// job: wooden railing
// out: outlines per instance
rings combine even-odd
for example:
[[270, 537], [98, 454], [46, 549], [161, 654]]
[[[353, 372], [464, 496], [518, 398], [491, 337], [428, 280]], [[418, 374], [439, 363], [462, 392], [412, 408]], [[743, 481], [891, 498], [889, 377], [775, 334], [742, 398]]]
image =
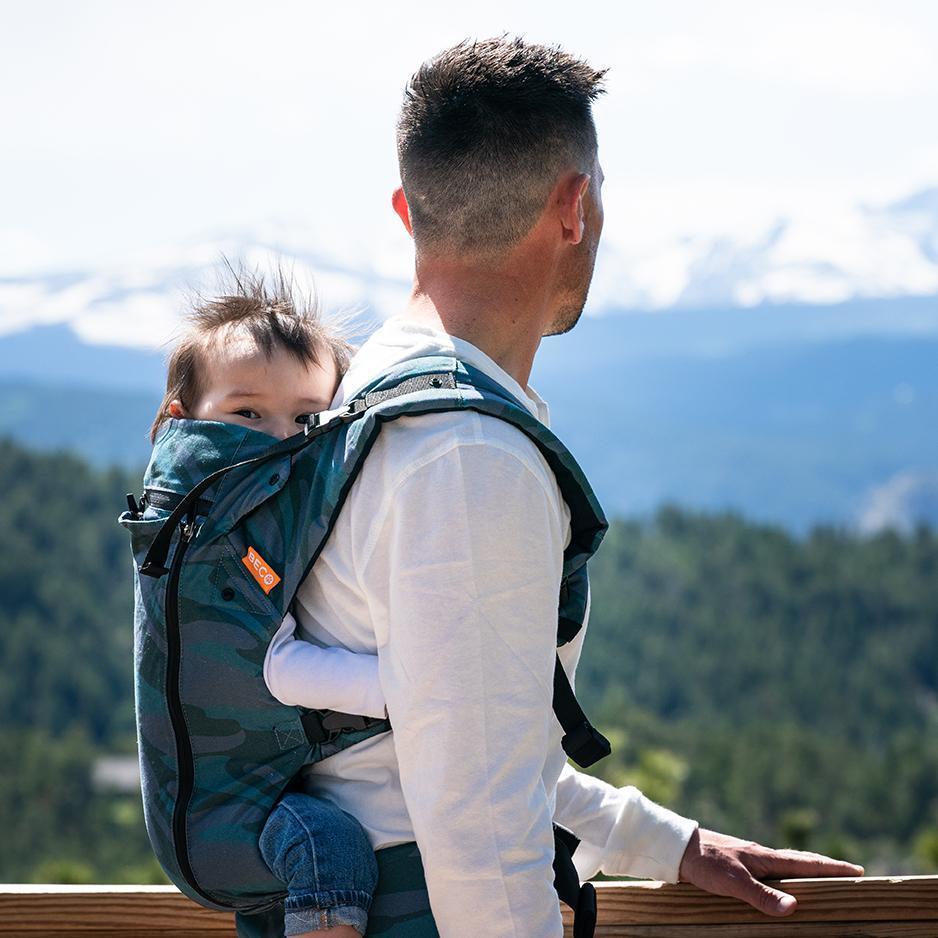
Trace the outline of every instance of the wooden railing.
[[[598, 883], [599, 919], [597, 938], [813, 938], [938, 938], [938, 876], [910, 877], [870, 877], [859, 879], [806, 879], [781, 881], [781, 888], [795, 895], [799, 903], [795, 913], [783, 919], [766, 917], [738, 901], [712, 896], [688, 885], [668, 885], [654, 882]], [[0, 935], [44, 936], [85, 935], [99, 934], [108, 938], [155, 938], [172, 934], [198, 938], [217, 938], [234, 935], [233, 916], [200, 908], [172, 887], [0, 885]]]

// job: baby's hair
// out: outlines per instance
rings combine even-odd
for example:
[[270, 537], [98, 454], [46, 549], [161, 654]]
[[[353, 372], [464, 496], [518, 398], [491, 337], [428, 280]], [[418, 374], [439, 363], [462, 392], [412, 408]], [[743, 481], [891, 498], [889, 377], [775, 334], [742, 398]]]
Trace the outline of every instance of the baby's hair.
[[235, 337], [249, 337], [268, 358], [277, 347], [285, 349], [306, 365], [318, 364], [324, 351], [333, 358], [339, 376], [347, 370], [352, 349], [344, 335], [343, 322], [333, 325], [323, 322], [315, 295], [296, 300], [292, 279], [280, 266], [269, 278], [262, 273], [234, 267], [225, 261], [226, 273], [220, 295], [208, 298], [197, 296], [185, 321], [185, 328], [168, 359], [166, 392], [151, 428], [151, 442], [155, 439], [160, 428], [169, 418], [168, 410], [172, 401], [179, 400], [187, 411], [194, 408], [204, 390], [205, 356], [214, 344]]

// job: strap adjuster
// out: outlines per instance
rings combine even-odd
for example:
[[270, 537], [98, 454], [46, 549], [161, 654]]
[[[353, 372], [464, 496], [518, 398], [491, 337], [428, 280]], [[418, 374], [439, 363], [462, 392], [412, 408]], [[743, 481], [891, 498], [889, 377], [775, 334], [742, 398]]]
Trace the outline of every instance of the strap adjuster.
[[324, 432], [328, 429], [340, 423], [348, 423], [357, 415], [351, 406], [344, 406], [334, 410], [328, 410], [309, 414], [305, 424], [304, 432], [307, 437], [314, 431], [320, 430]]
[[609, 742], [588, 720], [584, 721], [569, 732], [562, 738], [561, 745], [566, 754], [580, 766], [584, 768], [591, 766], [611, 753], [611, 746]]

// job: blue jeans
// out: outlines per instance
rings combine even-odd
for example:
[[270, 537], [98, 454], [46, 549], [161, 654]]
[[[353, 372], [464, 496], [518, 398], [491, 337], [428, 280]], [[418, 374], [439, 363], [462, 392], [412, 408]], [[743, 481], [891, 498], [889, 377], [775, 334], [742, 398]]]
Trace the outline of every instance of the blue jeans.
[[377, 864], [374, 852], [360, 823], [329, 801], [298, 792], [284, 794], [269, 816], [259, 841], [260, 852], [272, 873], [287, 885], [288, 893], [285, 902], [284, 930], [287, 936], [349, 924], [364, 935], [377, 879]]

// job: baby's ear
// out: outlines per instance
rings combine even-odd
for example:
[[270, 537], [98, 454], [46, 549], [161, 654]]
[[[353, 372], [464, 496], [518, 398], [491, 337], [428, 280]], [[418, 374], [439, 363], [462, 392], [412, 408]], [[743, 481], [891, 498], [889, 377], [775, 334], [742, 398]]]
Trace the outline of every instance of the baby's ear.
[[174, 399], [169, 404], [167, 408], [167, 412], [169, 416], [175, 419], [178, 419], [186, 417], [186, 413], [184, 407], [179, 399]]

